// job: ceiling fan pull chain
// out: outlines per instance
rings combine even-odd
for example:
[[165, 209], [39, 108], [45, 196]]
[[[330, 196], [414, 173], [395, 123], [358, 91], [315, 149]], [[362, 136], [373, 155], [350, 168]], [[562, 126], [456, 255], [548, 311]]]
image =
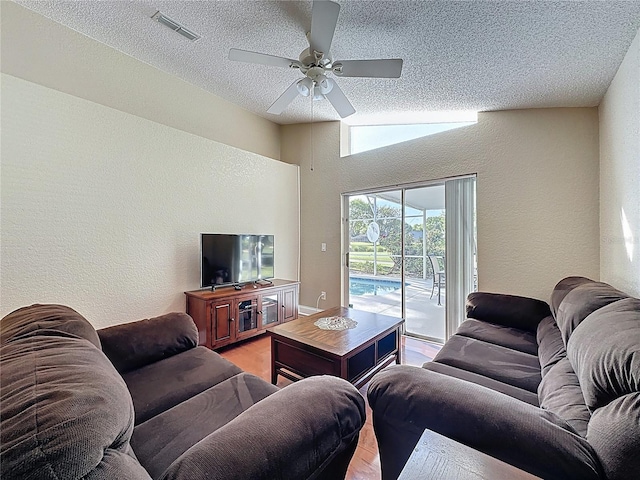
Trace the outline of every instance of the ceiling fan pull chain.
[[314, 95], [312, 92], [309, 96], [311, 104], [311, 123], [310, 130], [311, 142], [310, 140], [311, 148], [311, 167], [310, 169], [313, 173], [314, 169], [314, 131], [313, 133], [314, 127]]

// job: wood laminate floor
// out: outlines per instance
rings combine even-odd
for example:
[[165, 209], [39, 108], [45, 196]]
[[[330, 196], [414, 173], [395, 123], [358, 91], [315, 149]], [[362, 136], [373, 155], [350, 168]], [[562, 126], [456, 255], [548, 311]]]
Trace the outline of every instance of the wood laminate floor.
[[[270, 365], [270, 339], [266, 334], [227, 348], [218, 352], [224, 357], [245, 371], [260, 377], [269, 383], [271, 378]], [[379, 454], [372, 423], [372, 413], [367, 403], [367, 419], [365, 425], [361, 431], [358, 446], [349, 467], [346, 478], [348, 480], [379, 480], [381, 476]], [[424, 362], [434, 359], [441, 346], [410, 337], [402, 336], [402, 364], [421, 366]], [[280, 376], [279, 375], [277, 386], [284, 387], [292, 382]], [[369, 384], [365, 384], [360, 390], [366, 401], [366, 392]]]

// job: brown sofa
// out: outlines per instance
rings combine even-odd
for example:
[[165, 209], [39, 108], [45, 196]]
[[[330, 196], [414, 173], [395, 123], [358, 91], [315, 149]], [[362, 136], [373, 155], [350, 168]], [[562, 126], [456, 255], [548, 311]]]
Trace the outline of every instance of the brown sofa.
[[523, 297], [475, 292], [468, 297], [466, 319], [433, 360], [420, 367], [393, 366], [378, 374], [371, 382], [368, 393], [381, 459], [384, 480], [397, 478], [424, 429], [430, 429], [545, 479], [636, 479], [640, 470], [640, 301], [606, 284], [579, 277], [569, 277], [558, 283], [551, 296], [551, 310], [545, 302]]
[[32, 305], [9, 314], [0, 322], [1, 420], [0, 478], [5, 479], [152, 479], [343, 479], [365, 419], [364, 399], [349, 382], [333, 377], [317, 377], [300, 381], [281, 390], [255, 376], [244, 372], [209, 349], [197, 346], [198, 332], [189, 315], [176, 313], [96, 331], [78, 312], [60, 305]]

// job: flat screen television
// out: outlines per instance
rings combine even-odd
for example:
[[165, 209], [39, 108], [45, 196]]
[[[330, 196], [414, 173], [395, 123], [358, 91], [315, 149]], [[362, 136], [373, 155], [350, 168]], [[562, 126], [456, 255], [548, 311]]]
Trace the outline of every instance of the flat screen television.
[[201, 252], [201, 288], [231, 285], [236, 285], [274, 278], [274, 235], [266, 235], [222, 234], [202, 233], [200, 238]]

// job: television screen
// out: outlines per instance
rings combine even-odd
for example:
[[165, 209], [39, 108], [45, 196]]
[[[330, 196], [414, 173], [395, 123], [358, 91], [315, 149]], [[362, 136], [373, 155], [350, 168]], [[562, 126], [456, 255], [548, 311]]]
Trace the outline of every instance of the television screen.
[[246, 283], [274, 277], [274, 244], [273, 235], [203, 234], [201, 236], [201, 287]]

